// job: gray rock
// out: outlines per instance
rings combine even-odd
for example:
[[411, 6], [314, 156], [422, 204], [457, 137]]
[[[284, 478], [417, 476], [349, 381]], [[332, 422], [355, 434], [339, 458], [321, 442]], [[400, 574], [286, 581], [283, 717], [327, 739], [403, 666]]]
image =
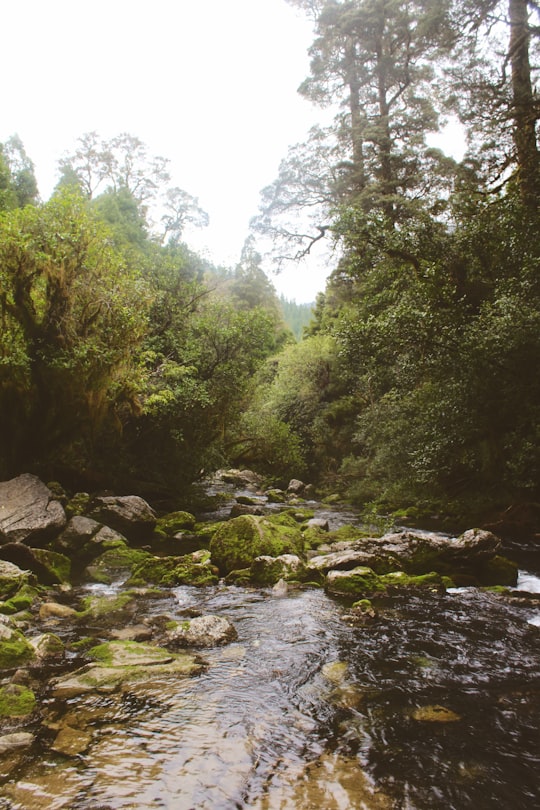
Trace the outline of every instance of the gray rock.
[[305, 484], [301, 480], [297, 479], [291, 479], [287, 487], [287, 491], [292, 494], [298, 495], [302, 494], [305, 488]]
[[26, 732], [17, 732], [0, 736], [0, 755], [8, 754], [15, 750], [29, 747], [33, 742], [35, 738], [33, 734]]
[[157, 521], [155, 513], [146, 501], [138, 496], [107, 496], [103, 497], [96, 497], [93, 501], [89, 512], [89, 516], [99, 522], [119, 532], [132, 541], [140, 541], [150, 538]]
[[40, 479], [33, 475], [23, 474], [13, 479], [0, 483], [0, 543], [12, 542], [38, 546], [42, 546], [62, 530], [66, 523], [65, 510], [59, 501], [55, 500], [51, 491]]
[[313, 518], [308, 521], [307, 526], [309, 528], [313, 528], [320, 529], [327, 532], [329, 531], [329, 523], [327, 519], [321, 518]]
[[236, 640], [238, 634], [232, 623], [224, 617], [213, 615], [204, 615], [183, 622], [168, 632], [166, 646], [181, 647], [194, 647], [205, 648], [217, 646]]

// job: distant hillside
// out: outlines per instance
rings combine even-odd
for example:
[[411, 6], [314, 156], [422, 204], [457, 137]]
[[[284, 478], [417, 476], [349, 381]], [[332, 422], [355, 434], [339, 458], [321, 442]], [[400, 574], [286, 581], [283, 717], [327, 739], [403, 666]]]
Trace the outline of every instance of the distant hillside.
[[299, 304], [294, 301], [287, 300], [282, 294], [280, 297], [280, 304], [282, 311], [284, 320], [287, 326], [293, 333], [298, 341], [302, 339], [304, 327], [308, 326], [313, 316], [314, 303], [305, 303]]

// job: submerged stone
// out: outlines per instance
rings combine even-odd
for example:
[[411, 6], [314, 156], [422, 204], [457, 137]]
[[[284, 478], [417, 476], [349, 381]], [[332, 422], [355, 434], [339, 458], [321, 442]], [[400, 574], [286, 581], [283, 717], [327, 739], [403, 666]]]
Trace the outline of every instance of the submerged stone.
[[52, 750], [63, 755], [75, 757], [87, 751], [92, 741], [92, 734], [84, 730], [66, 725], [60, 730], [51, 746]]
[[414, 710], [411, 714], [412, 719], [420, 722], [443, 723], [455, 722], [461, 720], [460, 716], [451, 710], [443, 706], [437, 705], [427, 705], [429, 706], [420, 707]]

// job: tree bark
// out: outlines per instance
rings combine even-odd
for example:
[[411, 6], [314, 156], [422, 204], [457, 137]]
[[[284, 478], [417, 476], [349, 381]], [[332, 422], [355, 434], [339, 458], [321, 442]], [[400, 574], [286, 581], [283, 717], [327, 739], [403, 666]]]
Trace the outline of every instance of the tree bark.
[[530, 35], [528, 23], [528, 0], [509, 0], [510, 39], [509, 44], [509, 59], [511, 67], [514, 129], [514, 138], [518, 167], [518, 180], [522, 198], [527, 208], [538, 211], [540, 193], [539, 186], [539, 154], [536, 136], [536, 124], [537, 116], [531, 78], [531, 70], [529, 56], [529, 45]]

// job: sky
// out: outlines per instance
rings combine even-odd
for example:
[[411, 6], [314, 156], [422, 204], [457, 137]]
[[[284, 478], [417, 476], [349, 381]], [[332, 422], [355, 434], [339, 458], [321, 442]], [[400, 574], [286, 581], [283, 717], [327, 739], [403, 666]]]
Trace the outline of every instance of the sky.
[[[289, 146], [305, 140], [309, 127], [319, 119], [322, 113], [300, 97], [296, 90], [309, 71], [308, 48], [313, 38], [311, 22], [283, 0], [15, 0], [2, 5], [3, 38], [0, 60], [3, 79], [0, 142], [17, 133], [35, 166], [41, 197], [47, 200], [57, 180], [58, 159], [75, 150], [79, 136], [94, 130], [105, 140], [126, 132], [145, 142], [150, 155], [162, 155], [170, 160], [171, 185], [179, 186], [195, 196], [210, 216], [210, 226], [186, 239], [191, 247], [217, 264], [232, 266], [237, 262], [253, 216], [257, 213], [260, 190], [274, 180]], [[314, 300], [329, 269], [319, 263], [295, 267], [271, 279], [279, 293], [300, 303]]]

